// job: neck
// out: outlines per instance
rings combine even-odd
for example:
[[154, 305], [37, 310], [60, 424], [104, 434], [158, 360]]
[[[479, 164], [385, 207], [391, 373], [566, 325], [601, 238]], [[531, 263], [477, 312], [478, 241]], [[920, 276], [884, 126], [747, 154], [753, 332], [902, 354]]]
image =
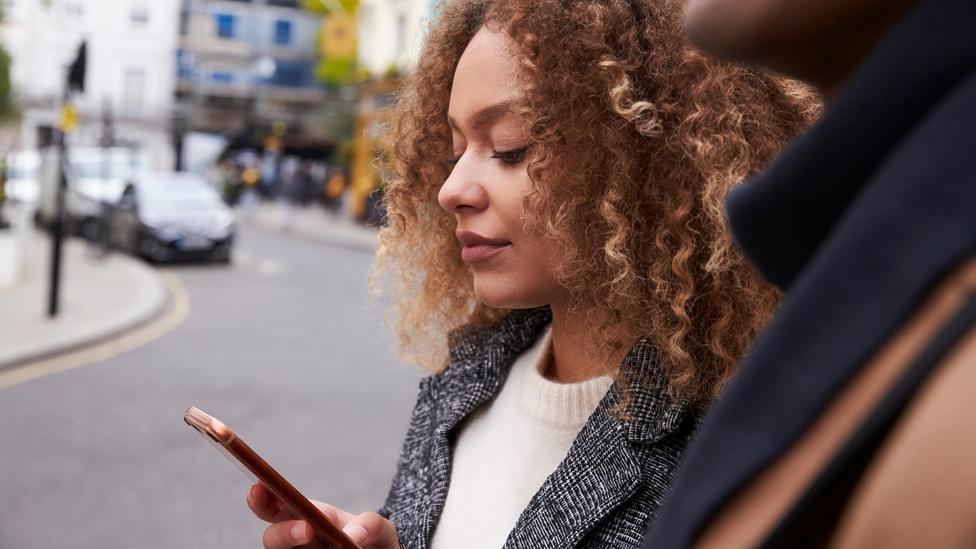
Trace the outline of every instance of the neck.
[[543, 367], [543, 376], [560, 383], [573, 383], [613, 373], [634, 341], [624, 337], [618, 338], [616, 349], [607, 349], [595, 335], [600, 328], [598, 319], [589, 318], [572, 310], [569, 306], [562, 304], [554, 304], [550, 307], [552, 311], [552, 348], [551, 359]]

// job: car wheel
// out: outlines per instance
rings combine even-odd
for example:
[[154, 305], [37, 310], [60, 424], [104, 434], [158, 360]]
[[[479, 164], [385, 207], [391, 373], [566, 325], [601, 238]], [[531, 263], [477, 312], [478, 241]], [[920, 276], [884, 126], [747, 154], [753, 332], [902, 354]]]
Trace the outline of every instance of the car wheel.
[[231, 263], [231, 249], [229, 245], [224, 245], [216, 248], [211, 254], [210, 258], [213, 262], [226, 265]]

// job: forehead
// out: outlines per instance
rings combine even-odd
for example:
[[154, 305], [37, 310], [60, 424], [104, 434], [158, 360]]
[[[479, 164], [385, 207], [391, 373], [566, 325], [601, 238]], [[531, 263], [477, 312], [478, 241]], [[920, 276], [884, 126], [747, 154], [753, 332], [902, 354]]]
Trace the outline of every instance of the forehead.
[[513, 105], [521, 94], [521, 88], [518, 77], [518, 69], [514, 54], [514, 44], [507, 34], [483, 26], [471, 40], [461, 56], [454, 74], [448, 111], [449, 119], [455, 124], [462, 127], [485, 122], [482, 118], [489, 117], [496, 118], [505, 114], [505, 109], [499, 109], [498, 105]]

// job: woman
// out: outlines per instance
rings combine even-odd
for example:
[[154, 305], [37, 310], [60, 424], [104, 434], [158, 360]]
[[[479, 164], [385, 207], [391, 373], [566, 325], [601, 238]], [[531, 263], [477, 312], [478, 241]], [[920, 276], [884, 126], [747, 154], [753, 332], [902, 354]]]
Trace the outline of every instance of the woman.
[[[731, 247], [722, 225], [721, 199], [731, 185], [756, 170], [811, 118], [816, 104], [797, 87], [769, 76], [705, 59], [682, 44], [678, 1], [457, 0], [449, 3], [432, 31], [413, 80], [402, 99], [393, 136], [398, 177], [386, 190], [389, 226], [382, 231], [379, 263], [396, 281], [399, 335], [406, 358], [439, 371], [423, 381], [391, 491], [381, 513], [350, 514], [323, 504], [323, 509], [363, 547], [636, 547], [666, 492], [673, 470], [695, 428], [700, 410], [714, 397], [777, 302]], [[264, 536], [265, 547], [294, 547], [310, 541], [309, 526], [289, 518], [261, 487], [253, 487], [248, 502], [258, 516], [273, 523]]]

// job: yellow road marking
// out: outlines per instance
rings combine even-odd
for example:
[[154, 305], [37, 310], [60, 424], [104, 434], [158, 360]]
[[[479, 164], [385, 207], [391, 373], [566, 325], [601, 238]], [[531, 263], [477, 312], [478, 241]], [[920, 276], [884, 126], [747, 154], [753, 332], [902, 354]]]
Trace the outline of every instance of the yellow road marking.
[[172, 298], [171, 306], [164, 316], [123, 334], [92, 346], [86, 347], [47, 359], [43, 359], [0, 373], [0, 390], [29, 381], [108, 359], [142, 346], [165, 335], [186, 319], [189, 315], [191, 307], [187, 292], [178, 278], [170, 270], [160, 269], [159, 273], [163, 283]]

